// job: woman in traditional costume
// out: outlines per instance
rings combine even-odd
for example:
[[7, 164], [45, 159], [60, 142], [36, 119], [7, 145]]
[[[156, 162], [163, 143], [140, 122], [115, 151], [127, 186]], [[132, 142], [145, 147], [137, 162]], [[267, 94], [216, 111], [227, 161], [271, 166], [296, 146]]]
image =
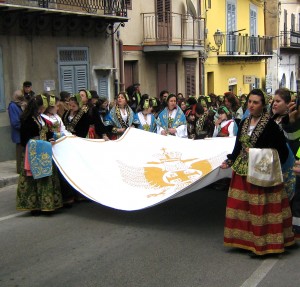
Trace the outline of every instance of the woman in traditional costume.
[[[279, 126], [282, 131], [282, 119], [288, 115], [288, 105], [291, 101], [291, 93], [288, 89], [284, 88], [280, 88], [275, 91], [275, 95], [273, 101], [271, 105], [271, 115], [274, 120]], [[293, 153], [287, 142], [287, 146], [289, 150], [289, 155], [287, 160], [282, 166], [282, 170], [284, 181], [285, 188], [288, 195], [290, 202], [293, 198], [295, 193], [296, 177], [293, 171], [295, 160]]]
[[56, 172], [54, 166], [52, 168], [52, 149], [49, 141], [54, 142], [53, 133], [48, 128], [41, 115], [47, 107], [48, 105], [47, 97], [43, 95], [38, 95], [29, 101], [28, 105], [21, 117], [21, 127], [20, 131], [21, 137], [21, 144], [27, 149], [23, 156], [17, 191], [17, 210], [29, 210], [34, 215], [38, 215], [42, 212], [51, 212], [61, 207], [62, 207], [62, 196], [61, 194], [59, 180]]
[[[279, 162], [284, 163], [288, 157], [288, 151], [285, 138], [283, 133], [278, 126], [265, 110], [266, 102], [265, 97], [262, 91], [258, 89], [253, 89], [248, 96], [248, 108], [251, 115], [242, 121], [239, 128], [233, 153], [228, 155], [228, 159], [222, 163], [221, 168], [227, 168], [232, 165], [233, 172], [227, 199], [226, 214], [224, 236], [224, 245], [232, 247], [236, 247], [252, 251], [256, 255], [262, 255], [272, 253], [280, 253], [284, 252], [285, 247], [294, 244], [294, 235], [292, 231], [292, 217], [288, 198], [282, 182], [278, 183], [273, 186], [269, 186], [270, 179], [266, 180], [269, 169], [276, 165], [280, 167]], [[263, 149], [272, 149], [278, 151], [273, 153], [275, 162], [271, 163], [266, 160], [252, 163], [252, 158], [249, 158], [249, 153], [256, 150], [250, 150], [254, 148], [262, 149], [260, 153], [264, 151]], [[254, 170], [261, 170], [260, 174], [263, 178], [259, 180], [255, 180], [247, 178], [249, 164], [255, 164]], [[281, 177], [280, 170], [275, 172]]]
[[83, 107], [84, 108], [81, 108], [82, 104], [81, 103], [81, 97], [77, 94], [69, 99], [69, 110], [65, 112], [62, 119], [67, 131], [79, 137], [86, 138], [89, 129], [90, 123], [89, 117], [87, 113], [87, 109]]
[[214, 127], [213, 116], [211, 117], [209, 113], [209, 111], [205, 111], [203, 106], [202, 106], [201, 102], [199, 102], [193, 106], [193, 110], [194, 110], [196, 116], [195, 129], [195, 139], [203, 139], [207, 137], [212, 137], [214, 131]]
[[137, 114], [140, 124], [138, 128], [147, 131], [156, 133], [157, 128], [156, 125], [156, 121], [155, 117], [152, 112], [153, 112], [153, 107], [157, 107], [157, 102], [155, 98], [150, 98], [150, 96], [146, 94], [144, 94], [141, 98], [140, 106], [139, 106], [138, 110], [140, 110]]
[[61, 91], [60, 93], [60, 97], [58, 109], [57, 113], [62, 119], [63, 114], [69, 109], [69, 99], [71, 96], [71, 94], [69, 92], [65, 91]]
[[187, 104], [186, 100], [183, 98], [178, 99], [177, 97], [178, 105], [180, 107], [184, 114], [185, 114], [185, 113], [189, 107]]
[[58, 114], [58, 112], [60, 105], [60, 100], [53, 95], [47, 94], [44, 95], [47, 97], [48, 106], [44, 113], [41, 115], [45, 121], [50, 131], [53, 132], [53, 137], [55, 140], [63, 136], [69, 135], [73, 135], [68, 131], [67, 131], [63, 122], [61, 118]]
[[120, 92], [117, 99], [115, 106], [111, 109], [109, 114], [105, 118], [104, 124], [107, 126], [110, 131], [110, 139], [114, 140], [120, 138], [128, 127], [139, 127], [140, 123], [136, 115], [133, 111], [128, 104], [129, 100], [128, 96], [125, 92]]
[[108, 99], [104, 97], [99, 97], [93, 108], [92, 115], [92, 119], [94, 123], [95, 131], [95, 138], [102, 139], [106, 141], [110, 140], [109, 139], [108, 134], [107, 136], [108, 131], [104, 124], [104, 119], [107, 115], [109, 111], [108, 112], [108, 107], [109, 103]]
[[[80, 94], [77, 94], [69, 99], [69, 110], [64, 114], [62, 119], [67, 131], [74, 135], [82, 138], [86, 138], [89, 130], [90, 124], [90, 119], [88, 113], [89, 108], [86, 107], [86, 105], [82, 105], [81, 97]], [[73, 202], [76, 200], [79, 201], [85, 200], [85, 198], [80, 194], [61, 176], [60, 179], [61, 181], [64, 204], [65, 207], [71, 207]]]
[[228, 92], [224, 93], [224, 104], [231, 113], [234, 120], [235, 120], [237, 124], [238, 126], [243, 116], [243, 108], [242, 108], [236, 95], [231, 92]]
[[93, 97], [91, 92], [90, 91], [85, 89], [81, 89], [80, 91], [79, 89], [79, 95], [81, 99], [81, 103], [80, 108], [88, 115], [89, 123], [89, 128], [88, 132], [87, 137], [93, 139], [97, 138], [95, 130], [95, 124], [94, 119], [95, 121], [94, 114], [93, 116], [94, 112], [93, 106], [94, 107], [93, 101]]
[[172, 94], [171, 94], [167, 97], [166, 104], [167, 106], [160, 113], [157, 120], [157, 133], [165, 136], [170, 135], [185, 138], [187, 138], [187, 125], [186, 118], [184, 114], [177, 104], [177, 100], [176, 95]]
[[218, 109], [218, 119], [215, 123], [215, 126], [214, 130], [213, 137], [229, 137], [236, 136], [237, 126], [235, 122], [232, 118], [232, 116], [229, 110], [224, 106], [223, 106]]

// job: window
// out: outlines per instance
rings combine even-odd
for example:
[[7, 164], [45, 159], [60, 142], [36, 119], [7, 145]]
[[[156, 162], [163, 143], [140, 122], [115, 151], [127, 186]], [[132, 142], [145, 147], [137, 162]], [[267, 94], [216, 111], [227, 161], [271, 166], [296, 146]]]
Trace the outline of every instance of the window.
[[109, 98], [110, 92], [109, 88], [110, 78], [109, 79], [110, 72], [107, 70], [102, 70], [97, 73], [98, 81], [98, 95], [101, 97]]
[[284, 41], [283, 39], [284, 43], [284, 46], [287, 46], [287, 39], [288, 41], [287, 36], [287, 10], [284, 10]]
[[126, 89], [130, 86], [138, 82], [138, 61], [124, 61], [124, 65], [125, 83], [125, 89]]
[[59, 77], [60, 91], [67, 91], [71, 93], [77, 93], [81, 89], [88, 89], [88, 48], [59, 48], [58, 53]]
[[286, 77], [284, 72], [281, 79], [281, 80], [279, 84], [280, 89], [281, 88], [286, 87]]
[[288, 10], [284, 9], [284, 31], [286, 34], [287, 30], [287, 11]]
[[291, 31], [295, 31], [295, 14], [291, 14]]
[[257, 36], [257, 7], [253, 5], [251, 5], [250, 8], [250, 36]]
[[227, 3], [227, 34], [228, 32], [227, 39], [227, 51], [230, 53], [232, 53], [236, 51], [236, 36], [234, 33], [230, 33], [230, 32], [234, 32], [236, 29], [236, 2], [232, 0], [228, 0]]
[[4, 87], [3, 69], [3, 62], [2, 49], [0, 46], [0, 111], [2, 112], [6, 110], [5, 100]]
[[[297, 62], [298, 70], [298, 78], [300, 78], [300, 56], [298, 56], [298, 64]], [[300, 90], [300, 85], [299, 88]]]
[[156, 8], [158, 16], [158, 22], [168, 23], [170, 22], [171, 2], [170, 0], [157, 0], [156, 3]]
[[227, 32], [232, 32], [236, 30], [236, 2], [231, 0], [228, 0], [227, 3]]
[[208, 0], [207, 3], [207, 8], [210, 9], [211, 9], [211, 0]]
[[292, 70], [290, 78], [290, 89], [291, 91], [295, 91], [295, 84], [294, 86], [295, 82], [294, 72]]
[[250, 5], [250, 44], [250, 52], [251, 54], [255, 54], [257, 53], [259, 48], [258, 47], [257, 28], [257, 8], [255, 5], [251, 4]]
[[185, 59], [184, 62], [185, 72], [185, 76], [186, 96], [193, 95], [193, 97], [196, 93], [196, 60], [194, 59]]
[[131, 10], [132, 8], [132, 0], [125, 0], [125, 1], [127, 8], [127, 9]]

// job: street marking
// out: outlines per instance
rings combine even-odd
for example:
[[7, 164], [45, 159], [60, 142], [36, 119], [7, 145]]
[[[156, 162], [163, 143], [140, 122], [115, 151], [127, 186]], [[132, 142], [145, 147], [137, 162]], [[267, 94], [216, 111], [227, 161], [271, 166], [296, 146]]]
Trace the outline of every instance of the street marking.
[[266, 276], [274, 266], [279, 260], [280, 259], [267, 259], [262, 262], [262, 263], [252, 274], [240, 287], [256, 287]]
[[26, 213], [27, 212], [20, 212], [18, 213], [2, 217], [0, 217], [0, 222], [6, 220], [20, 216]]

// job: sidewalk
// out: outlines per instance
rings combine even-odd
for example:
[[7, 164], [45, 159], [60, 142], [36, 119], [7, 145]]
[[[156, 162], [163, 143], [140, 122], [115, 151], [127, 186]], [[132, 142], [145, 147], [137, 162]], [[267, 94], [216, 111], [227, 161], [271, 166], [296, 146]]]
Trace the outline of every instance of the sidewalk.
[[18, 180], [19, 175], [16, 172], [16, 161], [14, 160], [10, 160], [12, 161], [8, 161], [0, 162], [0, 188], [2, 188], [6, 186], [16, 184]]

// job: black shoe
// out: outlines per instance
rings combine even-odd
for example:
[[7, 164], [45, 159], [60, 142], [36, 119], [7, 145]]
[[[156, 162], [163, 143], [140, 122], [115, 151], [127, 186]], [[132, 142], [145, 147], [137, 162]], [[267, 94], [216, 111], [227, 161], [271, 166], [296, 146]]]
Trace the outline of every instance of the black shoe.
[[55, 214], [55, 211], [43, 211], [41, 212], [43, 215], [50, 216], [51, 216]]
[[41, 211], [39, 210], [34, 210], [30, 211], [31, 215], [34, 216], [40, 216], [41, 215]]
[[63, 207], [69, 209], [73, 207], [73, 204], [71, 203], [65, 203], [64, 202]]

